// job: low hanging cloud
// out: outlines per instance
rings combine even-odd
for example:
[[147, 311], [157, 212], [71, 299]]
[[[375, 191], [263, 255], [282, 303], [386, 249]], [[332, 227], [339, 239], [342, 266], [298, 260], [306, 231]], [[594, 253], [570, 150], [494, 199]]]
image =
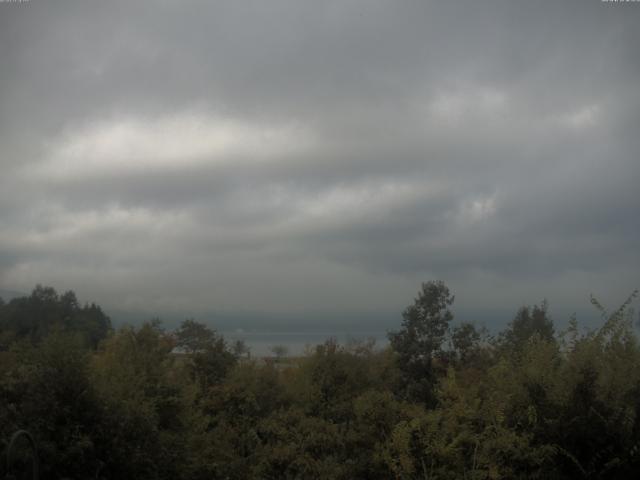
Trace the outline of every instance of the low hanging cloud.
[[357, 315], [396, 317], [423, 280], [442, 278], [454, 289], [460, 310], [479, 312], [512, 311], [521, 303], [547, 298], [558, 308], [578, 308], [592, 291], [615, 303], [640, 284], [637, 221], [640, 141], [636, 132], [640, 108], [637, 19], [640, 12], [631, 5], [549, 1], [543, 7], [505, 2], [448, 2], [398, 5], [394, 2], [248, 2], [114, 2], [32, 2], [0, 5], [0, 170], [0, 289], [27, 291], [38, 282], [77, 290], [80, 297], [101, 302], [109, 309], [171, 315], [228, 312], [294, 316], [300, 321]]

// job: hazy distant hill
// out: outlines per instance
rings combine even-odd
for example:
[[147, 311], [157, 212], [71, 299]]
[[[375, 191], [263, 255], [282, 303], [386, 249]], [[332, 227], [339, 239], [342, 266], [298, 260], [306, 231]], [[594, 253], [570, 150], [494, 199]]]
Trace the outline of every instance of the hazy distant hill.
[[0, 298], [1, 298], [5, 301], [9, 301], [12, 299], [18, 297], [27, 296], [29, 295], [22, 292], [20, 292], [0, 289]]

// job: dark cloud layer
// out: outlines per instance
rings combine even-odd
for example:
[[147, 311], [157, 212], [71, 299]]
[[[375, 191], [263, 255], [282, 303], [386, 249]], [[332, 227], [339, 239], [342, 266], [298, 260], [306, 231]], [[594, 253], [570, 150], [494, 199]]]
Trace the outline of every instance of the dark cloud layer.
[[421, 280], [440, 277], [452, 286], [464, 311], [490, 312], [547, 297], [559, 309], [586, 303], [590, 291], [616, 302], [640, 283], [638, 206], [640, 94], [639, 4], [596, 2], [388, 2], [382, 1], [284, 2], [31, 2], [0, 5], [0, 288], [25, 291], [38, 282], [70, 289], [120, 311], [263, 313], [314, 320], [325, 314], [336, 318], [371, 314], [374, 322], [406, 305]]

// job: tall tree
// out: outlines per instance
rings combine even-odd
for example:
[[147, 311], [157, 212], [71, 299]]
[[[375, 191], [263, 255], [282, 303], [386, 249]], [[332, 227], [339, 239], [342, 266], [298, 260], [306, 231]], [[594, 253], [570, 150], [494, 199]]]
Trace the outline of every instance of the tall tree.
[[186, 319], [174, 333], [176, 346], [184, 351], [189, 359], [187, 365], [193, 379], [199, 383], [204, 391], [211, 386], [222, 381], [229, 371], [237, 363], [237, 355], [230, 351], [223, 337], [207, 326], [192, 319]]
[[453, 304], [454, 298], [443, 281], [430, 281], [422, 284], [421, 289], [414, 301], [403, 313], [402, 327], [398, 332], [389, 332], [389, 338], [392, 349], [397, 353], [398, 365], [403, 374], [403, 382], [408, 397], [428, 404], [433, 402], [433, 389], [435, 382], [435, 378], [433, 370], [433, 357], [441, 350], [442, 344], [449, 328], [453, 315], [449, 308]]
[[535, 305], [532, 307], [524, 306], [519, 309], [515, 317], [509, 325], [505, 332], [501, 334], [500, 341], [502, 345], [513, 350], [521, 350], [524, 345], [532, 336], [537, 335], [541, 339], [547, 341], [554, 341], [554, 327], [552, 319], [548, 316], [548, 304], [545, 299], [539, 306]]

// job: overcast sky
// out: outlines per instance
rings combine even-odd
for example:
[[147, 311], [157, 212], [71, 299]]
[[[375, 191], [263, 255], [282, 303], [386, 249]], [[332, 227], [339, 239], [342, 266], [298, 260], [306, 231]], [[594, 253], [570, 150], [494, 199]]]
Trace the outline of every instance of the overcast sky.
[[173, 315], [213, 312], [269, 318], [286, 316], [306, 321], [363, 316], [397, 315], [416, 295], [421, 280], [442, 279], [453, 289], [458, 309], [482, 314], [548, 299], [553, 309], [574, 311], [586, 306], [592, 291], [606, 302], [621, 302], [640, 282], [640, 3], [604, 3], [600, 1], [299, 1], [82, 1], [0, 3], [0, 288], [29, 292], [37, 282], [75, 291], [82, 300], [96, 301], [107, 309]]

